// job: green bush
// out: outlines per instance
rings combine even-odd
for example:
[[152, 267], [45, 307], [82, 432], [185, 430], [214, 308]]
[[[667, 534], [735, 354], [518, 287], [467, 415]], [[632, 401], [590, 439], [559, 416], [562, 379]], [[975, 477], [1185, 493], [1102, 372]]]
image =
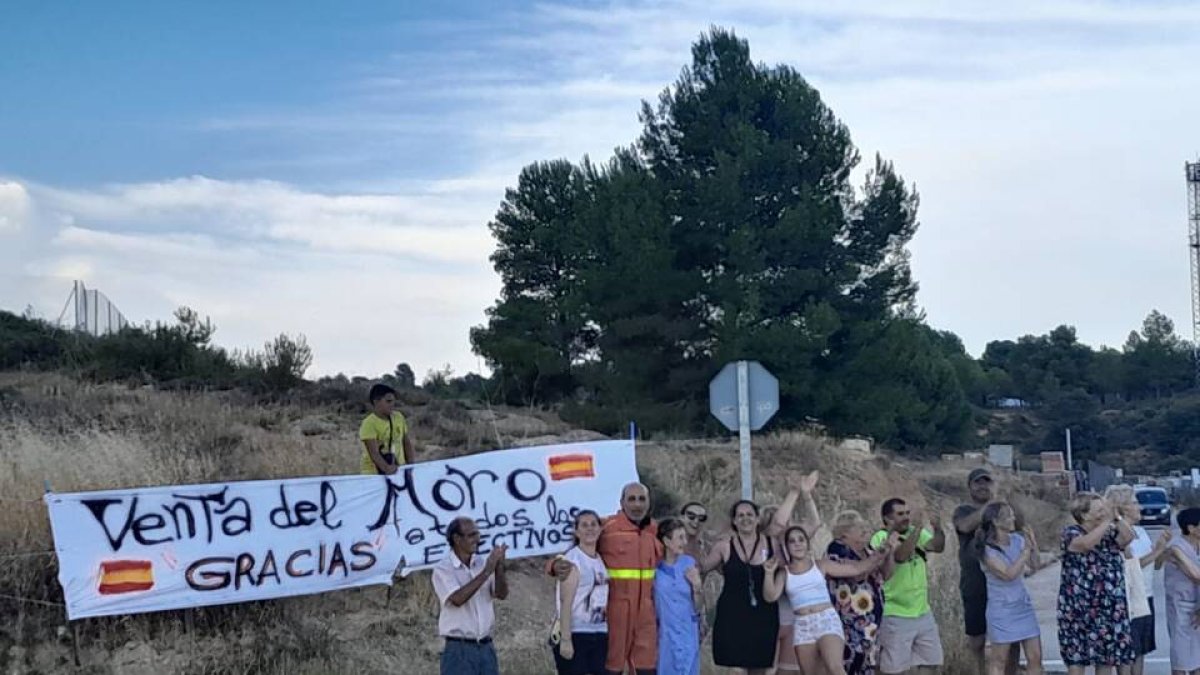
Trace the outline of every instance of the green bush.
[[175, 312], [174, 322], [129, 326], [115, 333], [97, 337], [56, 327], [48, 323], [0, 311], [0, 369], [28, 368], [42, 370], [59, 370], [97, 382], [119, 381], [157, 385], [175, 388], [224, 389], [239, 387], [276, 393], [290, 390], [303, 382], [303, 375], [312, 362], [312, 351], [303, 335], [293, 337], [283, 334], [266, 343], [262, 352], [231, 353], [211, 343], [216, 327], [187, 306]]
[[25, 318], [8, 312], [0, 311], [0, 368], [7, 369], [23, 368], [52, 369], [65, 365], [74, 344], [87, 336], [77, 336], [43, 321]]

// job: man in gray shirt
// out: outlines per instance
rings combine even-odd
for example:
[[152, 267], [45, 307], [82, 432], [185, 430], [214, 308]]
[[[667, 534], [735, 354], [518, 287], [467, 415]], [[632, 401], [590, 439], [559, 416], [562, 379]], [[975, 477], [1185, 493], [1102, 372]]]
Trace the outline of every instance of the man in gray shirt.
[[[968, 476], [968, 486], [971, 502], [959, 505], [953, 515], [953, 523], [958, 536], [960, 571], [960, 593], [962, 601], [965, 632], [980, 675], [987, 672], [985, 666], [987, 585], [973, 541], [980, 523], [984, 507], [995, 499], [995, 487], [992, 475], [989, 469], [981, 467], [971, 471]], [[1006, 659], [1005, 672], [1011, 675], [1016, 675], [1019, 658], [1020, 643], [1014, 643]], [[1024, 520], [1016, 506], [1010, 503], [1016, 517], [1018, 529], [1024, 527]]]

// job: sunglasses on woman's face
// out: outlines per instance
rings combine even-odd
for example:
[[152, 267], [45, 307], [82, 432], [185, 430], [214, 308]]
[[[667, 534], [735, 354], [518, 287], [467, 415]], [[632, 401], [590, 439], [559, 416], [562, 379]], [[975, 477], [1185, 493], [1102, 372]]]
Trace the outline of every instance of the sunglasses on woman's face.
[[706, 514], [688, 511], [684, 513], [684, 516], [690, 520], [697, 521], [701, 523], [706, 522], [707, 518]]

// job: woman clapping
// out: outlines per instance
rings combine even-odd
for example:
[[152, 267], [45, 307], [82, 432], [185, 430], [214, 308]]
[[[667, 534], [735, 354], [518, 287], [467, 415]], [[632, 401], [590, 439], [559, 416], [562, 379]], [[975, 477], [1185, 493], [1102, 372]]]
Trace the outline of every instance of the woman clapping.
[[974, 544], [987, 582], [987, 651], [988, 672], [992, 675], [1004, 674], [1011, 644], [1020, 644], [1025, 653], [1028, 675], [1040, 675], [1042, 671], [1042, 648], [1039, 626], [1032, 602], [1023, 581], [1026, 570], [1035, 570], [1037, 563], [1036, 540], [1028, 529], [1020, 533], [1016, 532], [1014, 511], [1006, 502], [994, 502], [984, 508]]

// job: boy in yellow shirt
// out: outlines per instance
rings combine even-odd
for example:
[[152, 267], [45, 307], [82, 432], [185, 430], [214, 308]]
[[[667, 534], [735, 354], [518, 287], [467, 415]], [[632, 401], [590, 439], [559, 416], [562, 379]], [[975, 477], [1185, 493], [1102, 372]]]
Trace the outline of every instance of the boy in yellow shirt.
[[[406, 419], [401, 413], [394, 410], [395, 402], [395, 389], [383, 384], [376, 384], [370, 389], [369, 398], [373, 411], [365, 417], [360, 427], [359, 437], [364, 446], [361, 462], [361, 473], [373, 475], [391, 475], [396, 473], [401, 465], [415, 462], [412, 440], [408, 432]], [[396, 455], [395, 448], [398, 443], [402, 449], [402, 455]]]

